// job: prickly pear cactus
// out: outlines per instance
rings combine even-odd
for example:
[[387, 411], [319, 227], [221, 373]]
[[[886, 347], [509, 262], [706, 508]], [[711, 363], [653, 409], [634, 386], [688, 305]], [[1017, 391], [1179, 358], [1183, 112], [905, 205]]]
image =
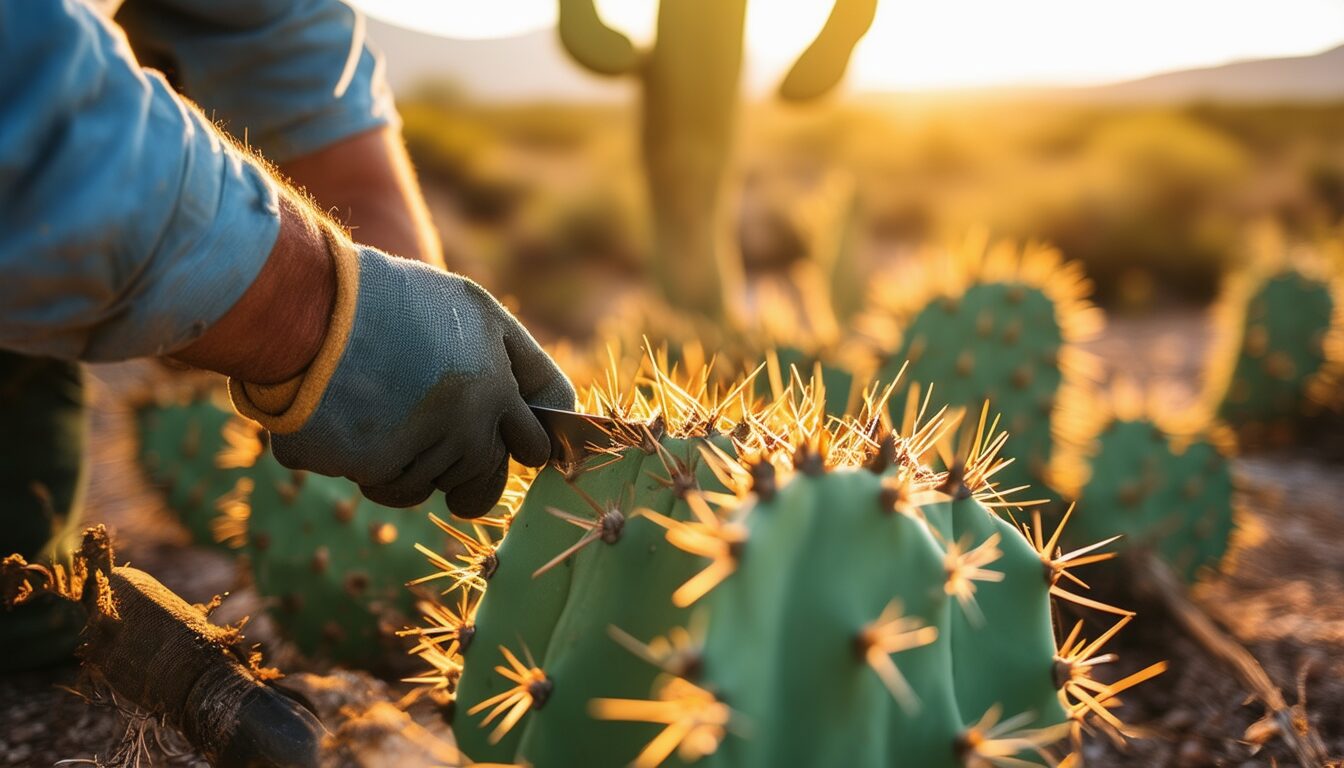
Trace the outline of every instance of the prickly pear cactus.
[[[905, 365], [904, 380], [918, 384], [934, 409], [946, 405], [978, 411], [987, 400], [1010, 437], [1004, 454], [1014, 461], [997, 477], [1001, 490], [1029, 485], [1041, 490], [1053, 449], [1052, 422], [1061, 394], [1092, 376], [1093, 360], [1076, 345], [1095, 334], [1103, 321], [1100, 312], [1085, 299], [1091, 287], [1078, 264], [1063, 261], [1056, 250], [1032, 245], [1021, 250], [1006, 241], [988, 247], [984, 234], [972, 234], [958, 251], [925, 254], [915, 266], [897, 273], [875, 287], [871, 309], [861, 321], [862, 329], [890, 351], [877, 378], [894, 381]], [[900, 395], [891, 401], [893, 416], [920, 405]]]
[[1288, 443], [1298, 432], [1306, 418], [1326, 407], [1337, 407], [1344, 402], [1344, 291], [1319, 274], [1289, 267], [1260, 280], [1245, 277], [1229, 286], [1217, 312], [1223, 339], [1214, 353], [1206, 396], [1217, 416], [1236, 428], [1243, 442], [1252, 445]]
[[460, 550], [454, 537], [464, 534], [418, 508], [404, 510], [382, 507], [363, 498], [357, 486], [348, 480], [286, 469], [271, 456], [256, 426], [232, 413], [212, 389], [177, 403], [140, 409], [142, 456], [151, 478], [166, 488], [168, 506], [177, 512], [198, 542], [213, 542], [238, 552], [248, 562], [253, 583], [282, 634], [304, 654], [359, 666], [380, 666], [399, 657], [406, 646], [395, 637], [415, 613], [415, 596], [404, 585], [423, 573], [424, 551], [448, 558]]
[[[138, 459], [150, 482], [163, 490], [167, 507], [187, 529], [194, 543], [209, 547], [227, 547], [215, 537], [214, 522], [218, 516], [217, 500], [231, 490], [239, 478], [245, 475], [244, 468], [255, 462], [258, 454], [246, 452], [246, 446], [254, 444], [257, 451], [262, 450], [250, 429], [239, 433], [225, 393], [221, 389], [190, 393], [145, 405], [136, 411], [139, 442]], [[229, 439], [242, 437], [245, 448], [242, 454], [234, 452]]]
[[429, 616], [417, 649], [432, 669], [419, 679], [454, 697], [454, 729], [462, 750], [476, 760], [546, 766], [687, 763], [736, 766], [851, 765], [990, 766], [1007, 757], [1052, 765], [1057, 744], [1093, 700], [1101, 709], [1118, 691], [1161, 671], [1160, 665], [1109, 687], [1090, 678], [1099, 643], [1085, 643], [1075, 634], [1057, 647], [1050, 595], [1077, 599], [1060, 580], [1066, 565], [1055, 538], [1029, 537], [992, 510], [988, 485], [1002, 441], [981, 434], [950, 472], [935, 473], [921, 462], [944, 429], [934, 422], [897, 437], [884, 429], [884, 404], [871, 397], [862, 417], [831, 429], [811, 388], [799, 387], [770, 404], [747, 407], [736, 393], [706, 403], [655, 371], [651, 397], [602, 392], [591, 401], [622, 420], [610, 450], [577, 466], [547, 468], [533, 481], [498, 547], [483, 545], [462, 566], [442, 571], [449, 595]]
[[1114, 546], [1117, 550], [1154, 552], [1191, 584], [1207, 569], [1217, 569], [1227, 554], [1236, 528], [1233, 481], [1229, 458], [1234, 448], [1231, 432], [1217, 424], [1203, 424], [1155, 414], [1136, 392], [1122, 387], [1108, 399], [1104, 396], [1088, 398], [1086, 416], [1070, 405], [1072, 426], [1061, 435], [1062, 450], [1051, 472], [1058, 488], [1077, 504], [1066, 539], [1071, 545], [1122, 537]]

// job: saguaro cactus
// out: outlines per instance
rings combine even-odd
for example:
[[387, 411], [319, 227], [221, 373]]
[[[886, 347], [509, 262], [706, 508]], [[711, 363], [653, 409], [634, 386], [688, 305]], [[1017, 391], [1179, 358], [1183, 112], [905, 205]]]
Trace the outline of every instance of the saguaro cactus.
[[[677, 307], [718, 317], [725, 313], [725, 296], [739, 288], [741, 265], [726, 244], [726, 230], [720, 218], [724, 175], [731, 153], [740, 87], [746, 0], [670, 0], [659, 4], [656, 43], [641, 52], [625, 36], [602, 23], [592, 0], [559, 0], [559, 33], [562, 44], [576, 62], [598, 75], [637, 77], [642, 87], [642, 149], [652, 210], [654, 275], [666, 298]], [[827, 24], [784, 81], [780, 95], [793, 101], [814, 98], [832, 89], [842, 77], [853, 47], [867, 30], [875, 13], [876, 0], [837, 0]]]
[[871, 393], [861, 417], [828, 427], [820, 399], [798, 381], [786, 396], [761, 407], [743, 406], [740, 391], [704, 401], [654, 370], [649, 393], [601, 391], [591, 401], [623, 419], [609, 451], [580, 465], [542, 470], [512, 517], [500, 546], [481, 545], [466, 561], [438, 573], [450, 583], [448, 606], [431, 611], [418, 650], [433, 668], [420, 679], [456, 696], [454, 728], [462, 749], [473, 758], [539, 766], [698, 763], [711, 766], [858, 765], [982, 766], [1052, 764], [1057, 743], [1091, 707], [1104, 709], [1116, 693], [1162, 670], [1160, 665], [1110, 686], [1091, 679], [1099, 649], [1112, 632], [1088, 644], [1075, 633], [1056, 646], [1050, 595], [1076, 599], [1061, 580], [1072, 556], [1057, 551], [1058, 537], [1028, 536], [991, 509], [999, 500], [989, 486], [1002, 442], [985, 434], [985, 420], [949, 472], [934, 472], [924, 462], [947, 431], [937, 420], [893, 433], [885, 428], [885, 402]]

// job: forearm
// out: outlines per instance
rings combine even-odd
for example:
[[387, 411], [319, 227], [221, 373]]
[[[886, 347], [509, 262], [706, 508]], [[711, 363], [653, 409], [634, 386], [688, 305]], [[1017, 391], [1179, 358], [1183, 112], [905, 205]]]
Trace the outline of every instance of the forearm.
[[395, 255], [443, 267], [441, 246], [408, 156], [395, 127], [381, 126], [280, 164], [280, 170], [297, 186], [307, 191], [317, 206], [351, 229], [353, 239]]
[[326, 239], [339, 234], [324, 231], [316, 218], [290, 192], [284, 191], [281, 198], [280, 231], [264, 267], [239, 301], [195, 342], [171, 356], [182, 362], [259, 384], [271, 384], [286, 381], [300, 374], [314, 357], [326, 333], [336, 291], [336, 279]]
[[278, 236], [278, 186], [261, 168], [217, 133], [207, 118], [175, 96], [162, 80], [139, 70], [118, 34], [80, 2], [0, 0], [0, 174], [0, 347], [35, 355], [96, 361], [169, 354], [195, 341], [236, 303], [261, 270]]
[[0, 30], [11, 33], [0, 53], [0, 193], [0, 347], [37, 355], [94, 361], [172, 355], [189, 363], [265, 383], [300, 373], [322, 340], [334, 284], [322, 228], [330, 227], [252, 159], [225, 140], [202, 115], [174, 95], [161, 80], [139, 71], [112, 30], [80, 3], [0, 1]]

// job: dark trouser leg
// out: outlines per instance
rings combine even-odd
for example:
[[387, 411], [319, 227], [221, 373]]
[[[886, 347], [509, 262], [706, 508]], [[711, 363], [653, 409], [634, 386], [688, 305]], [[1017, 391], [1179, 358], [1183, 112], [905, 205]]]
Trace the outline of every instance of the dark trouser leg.
[[[34, 562], [65, 562], [78, 537], [83, 501], [84, 479], [83, 457], [87, 431], [82, 376], [79, 364], [0, 351], [0, 556], [17, 553]], [[83, 619], [75, 605], [48, 600], [36, 601], [8, 613], [0, 611], [0, 670], [33, 667], [68, 657]]]

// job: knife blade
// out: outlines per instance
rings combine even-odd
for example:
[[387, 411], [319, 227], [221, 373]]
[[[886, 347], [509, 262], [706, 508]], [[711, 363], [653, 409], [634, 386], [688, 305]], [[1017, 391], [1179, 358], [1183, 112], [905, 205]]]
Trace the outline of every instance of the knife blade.
[[612, 444], [611, 433], [618, 423], [615, 419], [540, 406], [530, 405], [530, 409], [541, 424], [550, 440], [551, 448], [551, 460], [566, 463], [577, 463], [593, 453]]

